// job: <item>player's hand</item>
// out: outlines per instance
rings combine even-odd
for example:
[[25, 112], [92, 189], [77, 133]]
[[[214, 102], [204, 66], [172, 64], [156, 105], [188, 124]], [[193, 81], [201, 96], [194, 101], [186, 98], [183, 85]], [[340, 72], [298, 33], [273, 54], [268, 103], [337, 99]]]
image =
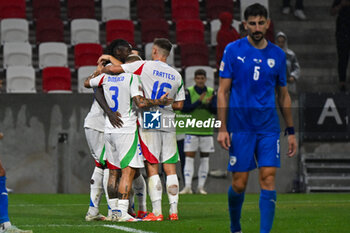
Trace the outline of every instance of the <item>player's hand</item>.
[[297, 143], [295, 135], [294, 134], [292, 135], [288, 135], [288, 150], [287, 154], [289, 157], [293, 157], [296, 154], [297, 150]]
[[0, 140], [3, 139], [4, 136], [3, 133], [0, 132]]
[[111, 56], [109, 55], [104, 54], [102, 55], [101, 55], [98, 59], [97, 63], [100, 64], [104, 63], [103, 62], [111, 60]]
[[165, 106], [168, 105], [172, 104], [174, 101], [174, 99], [170, 98], [168, 98], [169, 93], [168, 92], [166, 93], [165, 94], [161, 96], [160, 100], [163, 106], [164, 104]]
[[229, 150], [229, 148], [231, 145], [229, 133], [226, 131], [219, 131], [217, 139], [218, 143], [222, 146], [221, 147], [227, 150]]
[[116, 127], [121, 128], [123, 125], [123, 121], [121, 119], [121, 115], [117, 110], [116, 112], [108, 113], [107, 115], [109, 119], [109, 120], [113, 127]]

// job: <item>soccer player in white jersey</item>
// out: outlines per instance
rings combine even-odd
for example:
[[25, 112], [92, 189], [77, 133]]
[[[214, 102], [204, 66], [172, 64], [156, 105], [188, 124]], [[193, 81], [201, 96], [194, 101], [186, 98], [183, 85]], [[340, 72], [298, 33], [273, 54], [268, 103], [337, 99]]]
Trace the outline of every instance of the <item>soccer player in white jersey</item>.
[[[140, 127], [140, 140], [142, 151], [146, 159], [145, 163], [147, 168], [149, 193], [153, 208], [152, 212], [145, 217], [142, 221], [162, 221], [163, 219], [161, 204], [162, 196], [162, 187], [160, 178], [158, 172], [159, 163], [163, 163], [164, 170], [167, 176], [166, 181], [166, 187], [170, 205], [169, 216], [169, 220], [178, 220], [178, 208], [177, 210], [179, 187], [176, 171], [176, 164], [179, 159], [176, 142], [175, 128], [171, 129], [162, 128], [157, 130], [148, 130]], [[169, 92], [169, 97], [176, 101], [171, 106], [161, 106], [153, 107], [147, 110], [161, 114], [163, 119], [167, 119], [167, 122], [174, 122], [175, 114], [173, 110], [182, 109], [185, 97], [183, 83], [181, 75], [173, 68], [166, 64], [166, 60], [169, 55], [172, 46], [168, 39], [155, 39], [152, 51], [152, 61], [138, 61], [133, 63], [120, 65], [113, 65], [102, 69], [102, 73], [120, 73], [124, 72], [133, 73], [139, 75], [144, 93], [144, 97], [154, 99], [158, 98], [166, 92]], [[143, 119], [139, 117], [140, 124], [143, 125]], [[102, 56], [99, 61], [106, 59]]]
[[117, 196], [112, 196], [113, 192], [109, 192], [109, 204], [112, 210], [112, 221], [127, 222], [139, 221], [127, 213], [129, 205], [129, 195], [136, 169], [144, 167], [143, 158], [138, 139], [138, 133], [136, 123], [137, 118], [134, 103], [139, 107], [148, 107], [161, 104], [168, 105], [172, 103], [172, 99], [168, 99], [166, 94], [155, 100], [149, 100], [142, 97], [142, 92], [137, 76], [130, 74], [124, 73], [117, 76], [102, 74], [94, 78], [90, 77], [84, 83], [85, 87], [95, 87], [102, 86], [105, 94], [106, 101], [113, 112], [119, 111], [124, 125], [120, 128], [113, 127], [108, 119], [106, 119], [105, 130], [105, 136], [107, 151], [107, 164], [110, 171], [109, 182], [115, 182], [114, 175], [119, 168], [123, 171], [119, 182]]

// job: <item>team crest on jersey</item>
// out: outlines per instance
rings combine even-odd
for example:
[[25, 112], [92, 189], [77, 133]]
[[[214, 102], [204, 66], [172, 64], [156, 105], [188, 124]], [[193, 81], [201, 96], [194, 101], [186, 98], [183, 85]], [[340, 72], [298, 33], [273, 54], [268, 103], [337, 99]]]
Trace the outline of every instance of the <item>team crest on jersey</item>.
[[219, 70], [222, 71], [224, 70], [225, 63], [222, 61], [221, 61]]
[[269, 67], [272, 68], [275, 66], [275, 59], [269, 58], [267, 61]]

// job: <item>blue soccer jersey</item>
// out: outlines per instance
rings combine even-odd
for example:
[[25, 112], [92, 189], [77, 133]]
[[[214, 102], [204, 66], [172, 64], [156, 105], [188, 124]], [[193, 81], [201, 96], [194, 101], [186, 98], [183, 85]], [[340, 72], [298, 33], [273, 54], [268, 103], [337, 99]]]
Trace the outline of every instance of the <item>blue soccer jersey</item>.
[[286, 57], [284, 51], [268, 41], [268, 46], [263, 49], [257, 49], [250, 44], [247, 37], [244, 38], [231, 43], [226, 46], [222, 61], [220, 67], [220, 77], [232, 79], [231, 94], [230, 92], [227, 126], [228, 132], [242, 132], [271, 133], [280, 132], [279, 120], [276, 109], [275, 98], [275, 88], [278, 86], [286, 86]]

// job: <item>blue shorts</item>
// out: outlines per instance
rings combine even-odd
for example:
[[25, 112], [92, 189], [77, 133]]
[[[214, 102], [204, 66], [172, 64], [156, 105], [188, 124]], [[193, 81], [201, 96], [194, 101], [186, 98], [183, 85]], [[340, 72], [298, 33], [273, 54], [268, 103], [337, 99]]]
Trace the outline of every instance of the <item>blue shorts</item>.
[[231, 133], [231, 146], [229, 149], [229, 156], [228, 171], [233, 172], [246, 172], [254, 169], [258, 167], [280, 167], [280, 146], [279, 133], [273, 134], [240, 133]]

